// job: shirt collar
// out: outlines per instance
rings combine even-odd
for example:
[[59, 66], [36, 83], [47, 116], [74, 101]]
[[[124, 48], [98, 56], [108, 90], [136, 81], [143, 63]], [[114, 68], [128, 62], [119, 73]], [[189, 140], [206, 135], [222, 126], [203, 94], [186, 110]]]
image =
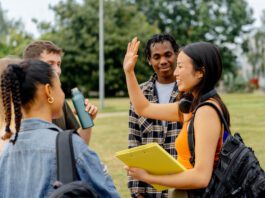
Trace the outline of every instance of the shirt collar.
[[31, 118], [27, 119], [23, 119], [21, 122], [20, 132], [21, 131], [25, 131], [39, 129], [43, 129], [54, 128], [58, 130], [58, 131], [62, 131], [63, 130], [59, 128], [59, 127], [52, 123], [36, 118]]

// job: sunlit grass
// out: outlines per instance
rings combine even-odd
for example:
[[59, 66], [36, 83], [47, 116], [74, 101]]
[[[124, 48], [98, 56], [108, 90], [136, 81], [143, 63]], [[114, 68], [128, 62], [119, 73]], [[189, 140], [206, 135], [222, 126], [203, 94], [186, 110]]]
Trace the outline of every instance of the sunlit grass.
[[[105, 99], [105, 109], [99, 112], [98, 118], [96, 119], [90, 146], [99, 154], [103, 162], [107, 164], [111, 175], [118, 190], [124, 198], [130, 197], [127, 187], [127, 177], [122, 164], [118, 159], [115, 159], [114, 154], [117, 151], [127, 148], [128, 140], [127, 141], [128, 127], [128, 115], [127, 113], [129, 105], [129, 98], [116, 98], [114, 99]], [[265, 149], [264, 145], [265, 141], [265, 95], [253, 94], [231, 94], [222, 96], [230, 112], [231, 120], [231, 128], [232, 132], [239, 131], [247, 145], [253, 148], [263, 168], [265, 168]], [[99, 116], [110, 112], [125, 112], [125, 115], [115, 114], [110, 114], [107, 117]], [[98, 100], [94, 99], [90, 101], [97, 105], [99, 104]]]

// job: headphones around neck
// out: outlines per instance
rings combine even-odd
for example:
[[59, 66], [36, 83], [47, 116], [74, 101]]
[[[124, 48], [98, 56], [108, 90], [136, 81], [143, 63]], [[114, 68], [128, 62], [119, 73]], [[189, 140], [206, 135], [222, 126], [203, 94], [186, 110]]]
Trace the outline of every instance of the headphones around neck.
[[[185, 96], [184, 94], [183, 98], [180, 99], [179, 104], [179, 110], [183, 113], [189, 113], [191, 110], [192, 101], [193, 101], [191, 96]], [[214, 89], [213, 89], [201, 96], [200, 101], [201, 102], [203, 102], [207, 100], [217, 94], [217, 91]]]

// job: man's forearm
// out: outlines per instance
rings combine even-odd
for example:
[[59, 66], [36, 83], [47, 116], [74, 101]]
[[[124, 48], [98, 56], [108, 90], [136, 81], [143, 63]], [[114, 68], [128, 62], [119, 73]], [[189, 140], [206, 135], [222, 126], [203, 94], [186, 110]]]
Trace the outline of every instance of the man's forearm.
[[92, 130], [92, 128], [83, 129], [80, 127], [77, 131], [80, 136], [85, 142], [87, 145], [89, 144], [91, 136]]

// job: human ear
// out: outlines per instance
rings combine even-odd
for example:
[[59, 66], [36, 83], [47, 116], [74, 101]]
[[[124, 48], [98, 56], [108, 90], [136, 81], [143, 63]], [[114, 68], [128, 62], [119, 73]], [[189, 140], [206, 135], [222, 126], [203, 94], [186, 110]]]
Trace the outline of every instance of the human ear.
[[47, 97], [48, 98], [52, 96], [52, 92], [51, 85], [49, 84], [45, 84], [45, 88], [43, 89], [45, 89], [45, 93]]
[[152, 66], [151, 62], [148, 60], [149, 67], [150, 66]]
[[200, 70], [196, 71], [196, 77], [199, 78], [203, 78], [205, 72], [205, 68], [204, 67]]

